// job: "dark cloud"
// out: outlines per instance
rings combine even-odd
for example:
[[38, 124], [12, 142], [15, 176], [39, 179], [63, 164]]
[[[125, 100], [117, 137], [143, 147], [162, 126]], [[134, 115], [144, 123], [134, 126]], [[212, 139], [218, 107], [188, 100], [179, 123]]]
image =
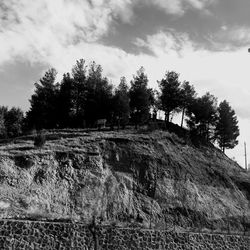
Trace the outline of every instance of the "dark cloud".
[[203, 11], [193, 8], [189, 8], [181, 15], [175, 15], [167, 13], [162, 9], [150, 5], [136, 5], [134, 8], [134, 13], [135, 17], [133, 23], [123, 23], [116, 20], [113, 26], [113, 31], [107, 36], [102, 38], [101, 42], [106, 45], [117, 47], [122, 49], [129, 53], [137, 54], [142, 53], [152, 54], [152, 51], [148, 50], [148, 49], [136, 46], [134, 42], [137, 38], [144, 40], [149, 36], [156, 34], [161, 31], [166, 31], [170, 29], [176, 31], [177, 34], [186, 33], [196, 49], [204, 49], [212, 51], [217, 51], [236, 50], [249, 44], [250, 44], [250, 38], [236, 32], [240, 32], [237, 27], [241, 27], [250, 28], [250, 21], [249, 17], [250, 1], [244, 0], [234, 1], [236, 0], [220, 0], [215, 4], [207, 7], [207, 11]]

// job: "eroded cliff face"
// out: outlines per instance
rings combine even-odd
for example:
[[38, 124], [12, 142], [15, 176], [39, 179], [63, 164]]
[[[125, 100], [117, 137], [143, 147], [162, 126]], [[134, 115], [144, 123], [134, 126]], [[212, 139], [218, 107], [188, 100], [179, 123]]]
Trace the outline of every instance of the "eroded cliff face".
[[95, 217], [102, 223], [140, 224], [145, 227], [154, 226], [158, 228], [170, 227], [174, 224], [184, 228], [193, 227], [198, 227], [218, 229], [226, 229], [230, 226], [231, 230], [244, 230], [250, 218], [250, 174], [241, 169], [238, 165], [212, 146], [204, 146], [197, 148], [174, 135], [167, 132], [155, 132], [148, 134], [139, 134], [132, 131], [110, 132], [74, 133], [58, 132], [54, 138], [48, 141], [43, 149], [34, 149], [32, 140], [21, 140], [0, 147], [0, 218], [29, 218], [51, 220], [74, 220], [88, 223]]

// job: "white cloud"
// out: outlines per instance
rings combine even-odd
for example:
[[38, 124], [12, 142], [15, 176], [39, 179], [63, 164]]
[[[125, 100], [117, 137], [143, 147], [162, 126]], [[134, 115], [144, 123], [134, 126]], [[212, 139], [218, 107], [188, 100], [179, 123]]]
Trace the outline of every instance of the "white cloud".
[[67, 48], [81, 42], [90, 43], [94, 43], [101, 37], [108, 34], [113, 18], [120, 18], [125, 22], [129, 22], [132, 17], [131, 4], [130, 0], [121, 1], [109, 0], [105, 1], [95, 0], [91, 4], [87, 1], [73, 0], [75, 1], [63, 0], [38, 0], [34, 1], [30, 0], [7, 0], [0, 5], [0, 31], [0, 41], [1, 45], [0, 52], [1, 56], [0, 60], [0, 64], [6, 61], [11, 60], [17, 56], [24, 56], [31, 61], [35, 60], [46, 61], [54, 54], [61, 48], [67, 49]]
[[24, 57], [31, 62], [36, 61], [43, 62], [51, 64], [50, 59], [54, 57], [53, 61], [61, 56], [57, 52], [63, 53], [75, 47], [76, 49], [84, 43], [89, 45], [94, 43], [98, 44], [98, 40], [103, 36], [107, 36], [109, 32], [113, 31], [112, 28], [113, 21], [119, 20], [126, 23], [130, 23], [134, 21], [134, 9], [135, 5], [147, 4], [151, 6], [156, 6], [166, 11], [166, 13], [179, 14], [184, 13], [186, 6], [198, 9], [204, 8], [215, 0], [91, 0], [87, 1], [77, 0], [21, 0], [4, 0], [0, 5], [0, 45], [0, 64], [7, 61], [13, 60], [17, 57]]
[[[207, 6], [208, 7], [213, 4], [217, 3], [217, 0], [146, 0], [147, 3], [147, 4], [152, 5], [154, 5], [161, 9], [162, 9], [168, 14], [172, 14], [183, 15], [187, 9], [207, 10]], [[145, 0], [141, 0], [144, 1], [146, 1]]]
[[210, 34], [210, 41], [214, 48], [221, 50], [227, 50], [238, 49], [239, 47], [243, 47], [249, 45], [250, 43], [250, 28], [246, 26], [232, 26], [230, 27], [223, 25], [220, 30], [214, 34]]
[[146, 40], [145, 40], [138, 38], [133, 43], [139, 47], [143, 47], [146, 48], [150, 50], [157, 56], [161, 55], [162, 53], [167, 54], [169, 54], [174, 53], [176, 56], [176, 53], [181, 54], [184, 47], [187, 50], [189, 47], [189, 50], [194, 50], [193, 45], [190, 40], [188, 34], [178, 32], [174, 30], [170, 29], [166, 30], [168, 31], [161, 31], [153, 35], [151, 35], [147, 36]]

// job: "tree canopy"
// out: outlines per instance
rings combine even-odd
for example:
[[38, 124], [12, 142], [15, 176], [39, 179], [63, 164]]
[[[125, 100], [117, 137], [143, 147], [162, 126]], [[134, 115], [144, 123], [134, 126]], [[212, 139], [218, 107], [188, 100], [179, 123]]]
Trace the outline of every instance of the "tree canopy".
[[206, 94], [201, 97], [197, 98], [190, 106], [188, 112], [189, 117], [188, 124], [189, 128], [193, 131], [195, 131], [198, 135], [202, 136], [208, 140], [212, 138], [213, 138], [214, 129], [217, 119], [217, 98], [213, 95], [208, 92]]
[[137, 74], [133, 76], [133, 80], [131, 82], [131, 87], [129, 92], [130, 100], [131, 118], [135, 125], [142, 124], [148, 120], [150, 116], [150, 106], [152, 105], [153, 101], [153, 94], [152, 90], [148, 87], [148, 78], [143, 67], [141, 67], [137, 72]]
[[115, 92], [112, 105], [113, 106], [114, 116], [116, 120], [119, 129], [120, 125], [124, 128], [129, 121], [130, 113], [130, 108], [129, 103], [130, 101], [128, 92], [129, 90], [129, 88], [127, 84], [125, 76], [120, 79], [120, 83], [116, 89]]
[[226, 100], [224, 100], [224, 101], [220, 103], [218, 110], [218, 120], [216, 124], [216, 128], [215, 133], [219, 145], [223, 151], [224, 152], [226, 148], [229, 149], [233, 148], [238, 144], [237, 137], [239, 136], [239, 132], [238, 121], [235, 112]]
[[[150, 119], [157, 123], [157, 112], [162, 110], [165, 114], [165, 120], [168, 124], [170, 120], [170, 115], [181, 112], [181, 128], [184, 124], [184, 119], [186, 116], [186, 123], [191, 133], [201, 136], [208, 141], [217, 141], [222, 150], [226, 148], [232, 148], [238, 143], [237, 138], [239, 134], [238, 122], [234, 111], [228, 103], [224, 100], [217, 108], [217, 98], [208, 92], [199, 98], [193, 85], [186, 81], [181, 82], [179, 78], [179, 74], [174, 71], [167, 71], [164, 77], [158, 82], [159, 90], [154, 90], [149, 87], [149, 80], [144, 68], [142, 66], [132, 78], [130, 86], [127, 85], [126, 77], [122, 77], [118, 85], [114, 88], [107, 77], [103, 76], [103, 71], [102, 66], [94, 62], [87, 65], [84, 59], [79, 59], [72, 68], [71, 72], [63, 74], [61, 82], [56, 83], [57, 73], [55, 69], [49, 69], [39, 81], [35, 83], [35, 89], [30, 101], [30, 108], [26, 115], [25, 122], [26, 127], [40, 129], [76, 127], [78, 128], [91, 127], [95, 127], [99, 120], [106, 120], [112, 129], [116, 125], [119, 129], [121, 125], [124, 128], [128, 123], [137, 126], [149, 123]], [[9, 110], [5, 107], [0, 107], [0, 137], [11, 137], [20, 134], [23, 129], [23, 115], [21, 110], [17, 108], [13, 108]]]
[[35, 91], [31, 98], [30, 102], [31, 106], [27, 114], [27, 118], [29, 125], [39, 129], [42, 128], [55, 128], [57, 124], [57, 116], [54, 114], [57, 114], [56, 110], [57, 104], [58, 85], [55, 82], [57, 72], [54, 68], [50, 68], [45, 74], [39, 81], [39, 83], [35, 83]]
[[2, 106], [0, 106], [0, 138], [11, 138], [19, 136], [22, 134], [24, 119], [24, 115], [21, 109], [16, 107], [12, 107], [11, 109], [8, 109], [8, 107]]
[[182, 99], [181, 98], [182, 93], [180, 87], [179, 74], [173, 71], [168, 71], [165, 76], [162, 80], [158, 82], [161, 93], [160, 94], [161, 107], [162, 109], [165, 113], [165, 119], [168, 123], [170, 119], [170, 113], [174, 110], [178, 108], [180, 108]]

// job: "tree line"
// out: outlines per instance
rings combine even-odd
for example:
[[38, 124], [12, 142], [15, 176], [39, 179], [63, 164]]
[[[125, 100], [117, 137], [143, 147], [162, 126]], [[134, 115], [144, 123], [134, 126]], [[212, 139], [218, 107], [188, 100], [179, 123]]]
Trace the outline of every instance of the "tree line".
[[148, 86], [148, 78], [143, 67], [140, 68], [133, 77], [129, 85], [125, 77], [121, 77], [120, 82], [117, 87], [114, 87], [107, 78], [103, 76], [103, 71], [101, 65], [91, 62], [88, 66], [84, 59], [79, 59], [70, 72], [64, 74], [61, 82], [56, 82], [57, 73], [55, 69], [49, 69], [39, 81], [35, 83], [35, 90], [30, 100], [30, 108], [25, 117], [20, 109], [14, 108], [9, 110], [5, 107], [0, 107], [0, 137], [13, 137], [21, 134], [22, 130], [26, 130], [34, 128], [38, 130], [42, 129], [63, 128], [88, 128], [95, 127], [98, 119], [106, 119], [111, 128], [115, 126], [125, 128], [126, 125], [133, 124], [136, 128], [142, 124], [146, 124], [150, 121], [157, 121], [157, 115], [160, 111], [164, 111], [166, 127], [171, 122], [171, 118], [177, 113], [181, 113], [181, 118], [180, 127], [184, 127], [184, 121], [191, 132], [206, 139], [208, 141], [217, 141], [222, 150], [226, 148], [232, 148], [238, 143], [237, 138], [239, 134], [238, 121], [235, 112], [226, 100], [225, 100], [218, 105], [216, 97], [208, 92], [202, 96], [198, 96], [194, 87], [187, 81], [181, 82], [179, 78], [179, 74], [173, 71], [167, 71], [164, 77], [158, 81], [159, 90], [154, 90]]

